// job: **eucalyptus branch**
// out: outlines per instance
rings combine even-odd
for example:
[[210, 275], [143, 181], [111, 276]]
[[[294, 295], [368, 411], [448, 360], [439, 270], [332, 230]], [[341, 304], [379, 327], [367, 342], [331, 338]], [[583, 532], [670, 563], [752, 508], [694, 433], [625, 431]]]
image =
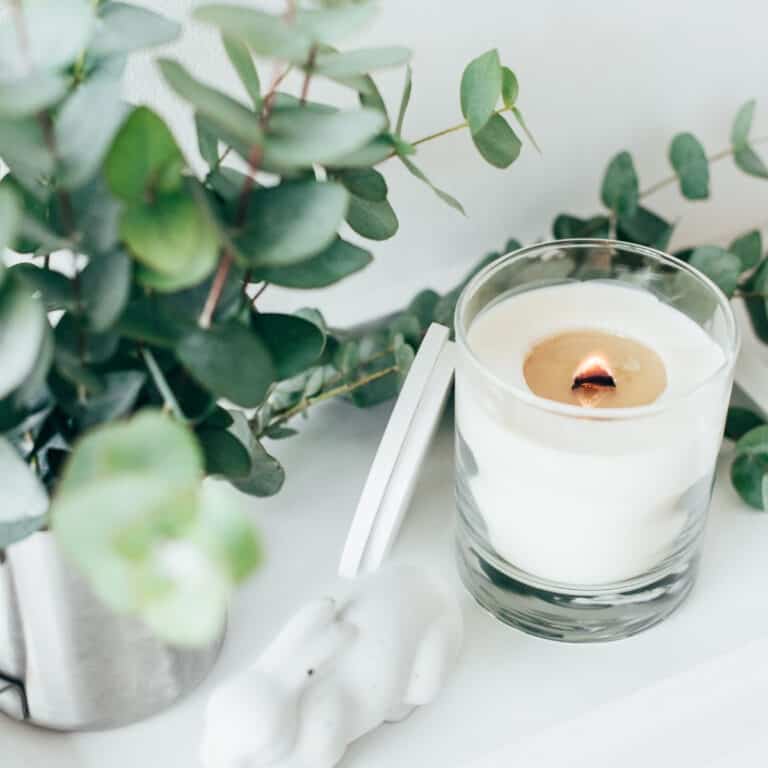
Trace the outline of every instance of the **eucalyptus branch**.
[[[232, 252], [227, 248], [223, 253], [220, 261], [211, 287], [198, 320], [200, 327], [206, 329], [210, 328], [213, 317], [234, 259]], [[255, 184], [255, 178], [261, 166], [263, 159], [263, 147], [259, 145], [253, 145], [248, 158], [248, 172], [239, 194], [236, 221], [236, 226], [241, 227], [244, 223], [247, 215], [250, 196]], [[266, 130], [272, 111], [277, 89], [292, 68], [289, 66], [274, 75], [268, 91], [264, 98], [259, 123], [262, 131]]]
[[304, 398], [296, 405], [272, 419], [256, 437], [263, 435], [267, 430], [284, 423], [318, 403], [340, 396], [348, 394], [373, 382], [400, 370], [397, 364], [361, 377], [354, 381], [325, 391], [313, 397]]
[[[465, 121], [448, 128], [429, 134], [411, 142], [409, 142], [411, 146], [415, 147], [450, 134], [456, 132], [469, 128], [469, 123]], [[513, 108], [505, 107], [495, 110], [494, 114], [499, 115], [508, 112], [513, 111]], [[393, 152], [384, 159], [386, 160], [397, 155], [397, 152]]]
[[140, 353], [144, 361], [156, 387], [160, 393], [164, 402], [164, 411], [171, 412], [182, 422], [186, 420], [182, 410], [172, 390], [151, 351], [142, 345], [140, 348]]
[[[671, 174], [646, 188], [640, 192], [639, 197], [642, 199], [651, 195], [662, 189], [677, 183], [679, 177], [675, 174]], [[733, 155], [735, 150], [731, 146], [707, 157], [708, 163], [713, 164]], [[755, 145], [768, 143], [768, 136], [756, 137], [750, 140], [750, 144]]]

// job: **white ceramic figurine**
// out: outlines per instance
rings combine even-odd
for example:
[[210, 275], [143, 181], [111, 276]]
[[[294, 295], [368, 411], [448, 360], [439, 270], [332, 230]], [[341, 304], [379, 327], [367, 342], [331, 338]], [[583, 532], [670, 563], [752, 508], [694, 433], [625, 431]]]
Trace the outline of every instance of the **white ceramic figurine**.
[[390, 567], [361, 580], [341, 584], [333, 597], [316, 600], [300, 609], [252, 667], [214, 692], [208, 706], [201, 756], [205, 768], [331, 768], [341, 759], [349, 743], [387, 721], [401, 720], [416, 707], [430, 702], [438, 693], [458, 654], [462, 633], [461, 613], [453, 595], [432, 581], [422, 569], [409, 566]]

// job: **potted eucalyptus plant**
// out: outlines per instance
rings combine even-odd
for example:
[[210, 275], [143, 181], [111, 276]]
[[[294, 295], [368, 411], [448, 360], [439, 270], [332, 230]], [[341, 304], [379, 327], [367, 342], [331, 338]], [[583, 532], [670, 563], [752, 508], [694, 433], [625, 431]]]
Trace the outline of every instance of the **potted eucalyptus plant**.
[[[322, 399], [342, 394], [362, 406], [394, 394], [432, 317], [449, 318], [456, 293], [421, 292], [407, 311], [363, 330], [331, 332], [316, 309], [289, 314], [261, 312], [258, 297], [269, 284], [299, 289], [327, 286], [363, 269], [373, 259], [369, 250], [338, 235], [345, 221], [360, 238], [376, 241], [392, 237], [399, 226], [379, 164], [397, 160], [455, 209], [460, 203], [433, 185], [414, 160], [418, 145], [447, 131], [417, 140], [404, 138], [404, 120], [411, 93], [410, 68], [397, 115], [392, 119], [371, 74], [382, 67], [406, 67], [411, 53], [400, 46], [339, 52], [335, 46], [368, 24], [376, 10], [373, 2], [287, 2], [281, 15], [233, 5], [200, 5], [194, 16], [215, 27], [248, 101], [239, 100], [198, 79], [172, 58], [156, 62], [166, 83], [193, 107], [204, 174], [196, 174], [163, 118], [147, 107], [124, 104], [119, 87], [128, 55], [173, 41], [180, 33], [178, 24], [142, 7], [112, 0], [13, 0], [0, 18], [0, 156], [6, 169], [0, 182], [0, 247], [14, 255], [0, 263], [0, 708], [20, 719], [62, 729], [101, 727], [138, 718], [169, 703], [201, 678], [217, 654], [230, 592], [258, 566], [261, 544], [232, 487], [260, 497], [278, 492], [284, 472], [262, 442], [294, 434], [289, 419]], [[468, 64], [460, 86], [463, 126], [483, 159], [504, 169], [518, 158], [522, 143], [506, 114], [525, 132], [515, 75], [491, 50]], [[349, 110], [309, 99], [312, 79], [327, 78], [358, 94], [360, 106]], [[253, 57], [274, 60], [275, 76], [262, 84]], [[290, 69], [304, 73], [301, 91], [291, 95], [282, 82]]]

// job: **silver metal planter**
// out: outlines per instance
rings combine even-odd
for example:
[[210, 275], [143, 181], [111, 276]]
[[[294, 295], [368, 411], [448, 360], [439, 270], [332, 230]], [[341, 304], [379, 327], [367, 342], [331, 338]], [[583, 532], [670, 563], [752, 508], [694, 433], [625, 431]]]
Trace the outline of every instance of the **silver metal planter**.
[[39, 533], [9, 548], [0, 567], [0, 711], [15, 719], [57, 730], [90, 730], [114, 727], [147, 717], [163, 709], [193, 689], [207, 675], [218, 655], [224, 634], [208, 647], [190, 650], [169, 646], [158, 639], [137, 619], [114, 614], [97, 599], [72, 566], [63, 559], [51, 534]]

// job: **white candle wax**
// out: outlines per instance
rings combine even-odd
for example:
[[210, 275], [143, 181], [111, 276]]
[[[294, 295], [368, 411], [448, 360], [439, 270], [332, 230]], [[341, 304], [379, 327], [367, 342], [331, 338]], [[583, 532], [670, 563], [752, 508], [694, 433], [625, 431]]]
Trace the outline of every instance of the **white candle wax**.
[[[574, 585], [597, 585], [622, 581], [645, 573], [671, 553], [688, 522], [693, 493], [706, 497], [720, 441], [730, 383], [727, 376], [713, 376], [725, 362], [724, 351], [690, 318], [643, 290], [616, 283], [592, 281], [531, 290], [498, 301], [475, 318], [467, 333], [467, 345], [488, 376], [464, 349], [457, 365], [456, 423], [472, 465], [466, 482], [487, 528], [490, 544], [508, 562], [539, 578]], [[565, 330], [593, 329], [633, 338], [657, 352], [666, 367], [667, 387], [655, 404], [644, 408], [601, 411], [560, 405], [534, 397], [526, 385], [522, 367], [529, 351], [540, 340]]]

